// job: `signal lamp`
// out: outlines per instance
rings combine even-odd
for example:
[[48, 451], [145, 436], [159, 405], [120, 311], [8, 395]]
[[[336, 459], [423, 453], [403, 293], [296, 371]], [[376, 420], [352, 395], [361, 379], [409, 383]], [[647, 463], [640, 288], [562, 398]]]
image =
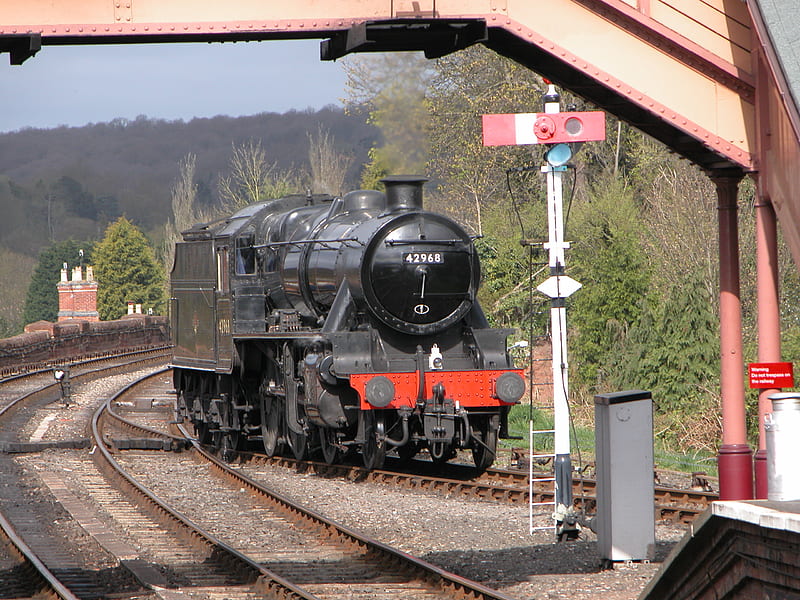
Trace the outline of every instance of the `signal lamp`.
[[572, 150], [569, 144], [561, 143], [552, 146], [546, 153], [545, 157], [548, 163], [552, 167], [560, 167], [566, 165], [572, 157]]

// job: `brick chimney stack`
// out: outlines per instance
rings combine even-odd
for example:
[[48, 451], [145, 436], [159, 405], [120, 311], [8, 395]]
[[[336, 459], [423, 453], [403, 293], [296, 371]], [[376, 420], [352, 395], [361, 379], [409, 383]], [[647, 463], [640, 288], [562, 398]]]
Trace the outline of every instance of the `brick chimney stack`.
[[68, 270], [66, 262], [61, 271], [61, 280], [57, 285], [59, 297], [59, 307], [58, 318], [59, 322], [72, 319], [79, 319], [89, 321], [99, 321], [99, 315], [96, 308], [98, 283], [93, 279], [93, 269], [90, 265], [86, 269], [86, 275], [84, 279], [82, 267], [75, 267], [72, 272], [72, 280], [68, 280]]

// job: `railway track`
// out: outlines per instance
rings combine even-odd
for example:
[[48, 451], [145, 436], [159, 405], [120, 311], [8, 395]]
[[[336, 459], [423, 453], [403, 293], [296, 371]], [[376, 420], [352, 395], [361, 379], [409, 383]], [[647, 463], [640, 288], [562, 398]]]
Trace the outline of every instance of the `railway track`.
[[64, 363], [0, 378], [0, 417], [17, 406], [31, 402], [37, 398], [52, 398], [61, 396], [61, 385], [54, 377], [55, 367], [69, 371], [69, 380], [72, 385], [77, 385], [103, 377], [168, 360], [171, 346], [160, 347], [117, 354], [68, 363]]
[[0, 514], [0, 584], [0, 588], [4, 598], [39, 598], [51, 600], [79, 600], [44, 564], [32, 549], [26, 544], [13, 526]]
[[[483, 585], [460, 577], [331, 521], [279, 494], [225, 464], [194, 443], [191, 460], [171, 460], [170, 468], [179, 478], [178, 471], [185, 471], [190, 479], [199, 464], [221, 482], [214, 486], [217, 502], [224, 510], [212, 515], [196, 510], [192, 520], [210, 521], [209, 529], [204, 529], [164, 506], [149, 509], [161, 513], [160, 522], [182, 538], [190, 537], [210, 543], [216, 537], [208, 530], [213, 527], [231, 536], [230, 513], [235, 514], [238, 521], [244, 521], [243, 529], [259, 536], [256, 540], [217, 542], [219, 549], [207, 552], [209, 556], [230, 555], [224, 560], [231, 562], [247, 559], [252, 564], [260, 565], [257, 577], [259, 585], [279, 594], [297, 594], [289, 597], [316, 598], [400, 598], [407, 599], [462, 598], [504, 599], [508, 597]], [[164, 462], [170, 458], [150, 453], [145, 460], [140, 454], [118, 455], [116, 461], [104, 447], [95, 458], [118, 468], [120, 461], [144, 480], [159, 468], [153, 462]], [[168, 434], [121, 421], [118, 414], [107, 409], [96, 418], [97, 439], [110, 440], [114, 435], [100, 433], [100, 425], [113, 420], [115, 425], [129, 434], [159, 436], [167, 445], [177, 444], [178, 440]], [[183, 503], [185, 511], [191, 511], [196, 507], [185, 497], [172, 498], [169, 502]], [[125, 475], [140, 497], [148, 496], [132, 477]], [[178, 529], [193, 528], [191, 533], [177, 534]], [[146, 501], [156, 507], [154, 499], [150, 496]], [[290, 592], [282, 588], [293, 584]], [[232, 548], [236, 543], [243, 548]]]
[[[107, 409], [110, 403], [130, 392], [134, 386], [130, 386], [95, 412], [91, 425], [93, 440], [97, 447], [94, 460], [101, 472], [124, 492], [123, 502], [126, 506], [119, 511], [119, 492], [109, 489], [95, 490], [93, 499], [111, 512], [127, 531], [132, 532], [136, 546], [148, 548], [152, 556], [195, 589], [226, 591], [230, 598], [272, 597], [287, 598], [313, 598], [288, 581], [264, 568], [252, 559], [228, 545], [166, 504], [129, 474], [125, 468], [112, 456], [112, 449], [107, 444], [110, 438], [106, 429], [109, 421], [115, 421], [121, 427], [131, 430]], [[137, 498], [134, 505], [130, 500], [131, 496]]]
[[[0, 573], [0, 595], [5, 598], [41, 598], [71, 600], [90, 600], [104, 598], [114, 589], [148, 598], [149, 594], [125, 570], [114, 564], [110, 556], [91, 552], [89, 536], [68, 527], [62, 510], [46, 495], [33, 490], [30, 476], [26, 475], [14, 457], [48, 448], [65, 448], [88, 447], [88, 439], [24, 442], [18, 437], [32, 417], [46, 412], [51, 420], [65, 420], [78, 415], [80, 411], [64, 410], [56, 402], [60, 395], [59, 384], [53, 380], [51, 369], [40, 372], [31, 372], [0, 381], [0, 479], [3, 483], [0, 493], [0, 518], [2, 529], [0, 548], [0, 559], [4, 567]], [[72, 380], [76, 386], [108, 375], [135, 370], [166, 359], [165, 349], [102, 358], [72, 365], [74, 376]]]
[[[332, 465], [316, 461], [298, 461], [294, 458], [280, 457], [269, 458], [255, 453], [240, 453], [241, 460], [255, 464], [271, 464], [287, 468], [302, 473], [312, 473], [324, 477], [336, 477], [351, 481], [368, 481], [385, 485], [437, 493], [449, 496], [461, 496], [515, 504], [528, 504], [530, 496], [528, 473], [524, 470], [491, 468], [476, 478], [473, 466], [450, 463], [446, 465], [437, 465], [425, 460], [416, 460], [405, 462], [388, 458], [385, 469], [368, 471], [359, 464], [342, 464]], [[655, 485], [654, 509], [658, 520], [688, 524], [705, 510], [710, 503], [718, 499], [718, 494], [700, 490], [689, 490], [660, 485]], [[589, 478], [576, 478], [573, 482], [573, 495], [579, 507], [584, 507], [587, 513], [593, 513], [596, 494], [596, 480]], [[547, 502], [553, 500], [552, 483], [534, 482], [534, 502]], [[132, 430], [131, 435], [149, 435], [144, 429], [137, 434]], [[178, 437], [164, 444], [179, 444]]]
[[[74, 438], [55, 441], [45, 441], [39, 438], [32, 441], [20, 441], [19, 434], [36, 411], [48, 406], [56, 406], [59, 401], [64, 401], [62, 384], [54, 379], [52, 369], [42, 371], [32, 372], [0, 380], [0, 420], [4, 424], [0, 431], [0, 452], [13, 453], [36, 451], [49, 447], [74, 448], [88, 447], [88, 438], [82, 433]], [[81, 385], [103, 378], [166, 362], [169, 355], [169, 348], [163, 348], [133, 352], [76, 363], [70, 366], [69, 389], [76, 389]], [[60, 418], [54, 411], [48, 418], [53, 419]]]
[[162, 353], [170, 351], [172, 347], [169, 343], [160, 346], [156, 345], [127, 350], [121, 352], [109, 351], [65, 358], [56, 360], [42, 361], [29, 364], [23, 364], [12, 366], [0, 367], [0, 382], [33, 376], [43, 373], [52, 373], [53, 369], [60, 368], [78, 366], [100, 365], [118, 360], [127, 356], [133, 356], [151, 353]]
[[[333, 476], [352, 481], [369, 481], [386, 485], [443, 494], [449, 496], [461, 496], [515, 504], [527, 504], [531, 498], [527, 472], [501, 469], [489, 469], [479, 477], [474, 477], [474, 468], [455, 465], [438, 466], [423, 460], [416, 460], [409, 463], [387, 460], [387, 469], [368, 471], [359, 465], [351, 464], [331, 465], [314, 461], [298, 461], [294, 458], [280, 457], [269, 458], [256, 454], [244, 456], [243, 460], [259, 464], [272, 464], [304, 473], [312, 473], [325, 477]], [[718, 499], [718, 493], [655, 486], [654, 506], [657, 519], [679, 523], [689, 523], [705, 510], [711, 502]], [[596, 480], [588, 479], [573, 479], [573, 495], [578, 506], [585, 506], [588, 513], [593, 513], [596, 496]], [[534, 502], [548, 502], [553, 500], [552, 483], [534, 483]]]
[[[33, 492], [23, 487], [2, 500], [3, 510], [8, 510], [20, 533], [9, 533], [9, 538], [25, 538], [33, 549], [27, 554], [11, 550], [0, 556], [13, 572], [23, 573], [22, 578], [0, 586], [0, 597], [8, 590], [18, 588], [20, 592], [11, 597], [39, 599], [94, 600], [117, 598], [155, 599], [198, 598], [205, 600], [252, 600], [256, 598], [305, 598], [310, 597], [271, 577], [265, 579], [264, 570], [251, 560], [237, 555], [214, 541], [205, 540], [196, 532], [174, 531], [165, 526], [169, 509], [163, 506], [152, 517], [141, 510], [129, 495], [146, 494], [146, 490], [128, 492], [117, 489], [99, 473], [94, 463], [103, 463], [98, 457], [108, 455], [95, 427], [92, 438], [94, 462], [87, 450], [49, 449], [58, 454], [54, 468], [44, 469], [33, 454], [19, 459], [34, 467], [40, 480], [69, 515], [47, 516], [45, 508], [54, 504], [45, 494]], [[68, 520], [76, 533], [82, 528], [80, 540], [57, 537], [48, 523]], [[44, 401], [34, 391], [21, 401], [8, 404], [20, 415], [27, 410], [18, 404], [34, 399]], [[68, 477], [81, 482], [80, 491], [68, 484]], [[26, 496], [33, 498], [29, 506], [14, 500]], [[5, 456], [0, 464], [5, 471], [12, 461]], [[78, 421], [85, 407], [70, 414]], [[124, 524], [114, 530], [112, 522]], [[89, 546], [88, 558], [82, 555]]]
[[[99, 475], [84, 451], [59, 451], [58, 468], [84, 483], [92, 502], [62, 490], [66, 476], [50, 472], [40, 474], [60, 502], [88, 530], [96, 528], [102, 533], [94, 535], [120, 563], [108, 572], [137, 598], [176, 597], [167, 595], [158, 596], [151, 590], [169, 587], [179, 590], [191, 590], [204, 598], [249, 599], [257, 597], [320, 598], [374, 598], [378, 597], [429, 598], [451, 597], [506, 598], [501, 593], [479, 586], [469, 591], [470, 582], [430, 564], [421, 567], [400, 566], [407, 556], [403, 552], [366, 545], [365, 537], [344, 528], [328, 528], [317, 523], [318, 514], [290, 507], [274, 492], [271, 509], [258, 500], [260, 483], [233, 473], [231, 482], [217, 491], [220, 495], [212, 504], [237, 507], [233, 512], [250, 532], [267, 523], [281, 535], [254, 541], [243, 534], [218, 543], [212, 540], [231, 528], [215, 514], [194, 514], [193, 494], [179, 491], [168, 502], [177, 505], [179, 511], [206, 528], [203, 536], [177, 525], [164, 525], [174, 517], [167, 517], [163, 507], [147, 512]], [[159, 463], [187, 475], [175, 478], [188, 481], [192, 473], [206, 482], [210, 471], [235, 471], [219, 461], [197, 463], [202, 453], [197, 448], [189, 453], [143, 452], [134, 448], [181, 450], [186, 444], [184, 437], [171, 436], [166, 430], [166, 419], [137, 408], [158, 399], [163, 412], [168, 412], [170, 378], [163, 372], [155, 376], [143, 399], [126, 401], [124, 395], [108, 405], [126, 406], [139, 417], [150, 413], [151, 428], [142, 429], [140, 425], [125, 425], [114, 417], [115, 425], [98, 434], [103, 441], [92, 456], [98, 462], [102, 447], [109, 445], [108, 455], [145, 480]], [[344, 478], [388, 482], [397, 486], [400, 474], [368, 473], [356, 466], [339, 475]], [[279, 463], [301, 473], [319, 473], [331, 478], [330, 465], [296, 462], [282, 459]], [[74, 582], [69, 585], [86, 589], [78, 598], [106, 598], [103, 584]], [[96, 503], [102, 506], [108, 520], [124, 524], [104, 531], [86, 505]], [[422, 483], [417, 473], [415, 487], [452, 495], [456, 492], [437, 483]], [[499, 487], [509, 489], [516, 487], [507, 474], [490, 472]], [[87, 572], [74, 566], [55, 569], [61, 576], [68, 572]], [[294, 547], [285, 545], [301, 531], [306, 537]], [[469, 481], [451, 478], [464, 494]], [[486, 499], [502, 500], [497, 491], [481, 493]], [[301, 524], [291, 524], [286, 515], [301, 515]], [[490, 484], [485, 480], [476, 480], [473, 485], [480, 487]], [[57, 558], [50, 557], [45, 563], [58, 563]], [[132, 451], [119, 451], [119, 446], [130, 447]], [[272, 548], [274, 553], [264, 553], [263, 548]]]

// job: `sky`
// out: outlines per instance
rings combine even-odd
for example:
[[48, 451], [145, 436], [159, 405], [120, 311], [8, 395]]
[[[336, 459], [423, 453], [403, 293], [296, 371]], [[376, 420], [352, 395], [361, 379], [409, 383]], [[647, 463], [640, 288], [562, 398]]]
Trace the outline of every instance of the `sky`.
[[291, 110], [318, 109], [331, 104], [340, 105], [344, 94], [345, 75], [340, 62], [322, 62], [319, 58], [319, 39], [262, 42], [149, 44], [76, 46], [46, 46], [20, 66], [9, 65], [9, 53], [0, 54], [0, 133], [28, 127], [49, 128], [111, 121], [116, 118], [134, 119], [138, 116], [171, 120], [220, 115], [238, 116], [269, 112], [282, 113]]

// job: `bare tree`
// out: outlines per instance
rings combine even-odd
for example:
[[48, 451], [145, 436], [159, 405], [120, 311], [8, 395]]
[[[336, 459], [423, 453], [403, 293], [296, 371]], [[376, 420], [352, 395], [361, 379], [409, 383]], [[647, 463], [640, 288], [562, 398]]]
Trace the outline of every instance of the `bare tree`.
[[291, 170], [287, 171], [279, 170], [276, 162], [268, 162], [265, 150], [261, 147], [261, 142], [252, 139], [238, 146], [233, 143], [230, 164], [230, 175], [221, 177], [219, 181], [219, 193], [221, 198], [231, 210], [243, 207], [249, 204], [272, 198], [277, 198], [297, 190], [298, 186], [294, 175]]
[[164, 244], [162, 254], [162, 259], [168, 273], [171, 268], [174, 258], [174, 251], [175, 245], [181, 238], [181, 232], [198, 221], [208, 220], [208, 216], [196, 206], [197, 186], [194, 182], [196, 163], [196, 155], [190, 152], [179, 162], [179, 175], [171, 189], [171, 202], [172, 214], [165, 227]]
[[311, 188], [313, 192], [322, 193], [341, 194], [347, 171], [353, 160], [352, 155], [339, 153], [336, 147], [335, 141], [328, 129], [319, 124], [316, 136], [308, 132], [309, 148], [309, 158], [311, 173]]
[[[523, 67], [482, 47], [476, 46], [438, 60], [434, 64], [435, 73], [426, 96], [426, 105], [430, 115], [430, 126], [427, 132], [431, 147], [437, 150], [430, 155], [427, 167], [432, 178], [444, 182], [440, 186], [448, 206], [444, 207], [460, 222], [480, 235], [484, 233], [486, 222], [486, 210], [508, 197], [509, 180], [505, 176], [508, 166], [530, 164], [532, 159], [529, 147], [517, 146], [486, 148], [481, 143], [481, 114], [496, 112], [532, 112], [538, 104], [543, 86], [539, 77]], [[520, 176], [514, 175], [515, 192], [519, 192]]]

